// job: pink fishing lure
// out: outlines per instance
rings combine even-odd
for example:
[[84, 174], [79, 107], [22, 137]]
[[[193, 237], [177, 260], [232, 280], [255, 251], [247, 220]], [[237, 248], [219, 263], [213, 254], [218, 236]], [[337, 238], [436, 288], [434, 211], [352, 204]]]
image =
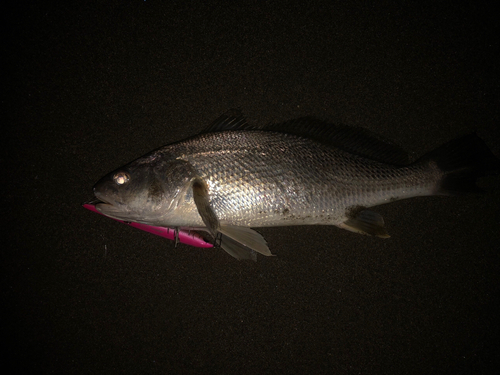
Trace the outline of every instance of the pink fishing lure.
[[[112, 219], [138, 229], [163, 237], [171, 240], [175, 240], [176, 234], [176, 229], [172, 228], [164, 227], [153, 226], [145, 224], [133, 222], [127, 222], [116, 219]], [[204, 248], [208, 248], [213, 247], [213, 244], [207, 242], [198, 234], [194, 232], [190, 232], [179, 229], [177, 232], [177, 238], [179, 242], [193, 246], [198, 247]], [[90, 204], [83, 204], [83, 207], [89, 210], [100, 214], [107, 217], [109, 216], [104, 215], [97, 210], [94, 205]]]

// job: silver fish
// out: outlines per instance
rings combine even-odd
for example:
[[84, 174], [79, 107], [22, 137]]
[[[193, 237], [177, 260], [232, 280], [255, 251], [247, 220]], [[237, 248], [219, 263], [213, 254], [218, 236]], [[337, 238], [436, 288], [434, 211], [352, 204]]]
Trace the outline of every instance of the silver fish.
[[482, 140], [473, 134], [448, 143], [412, 163], [407, 163], [407, 155], [395, 147], [379, 141], [369, 135], [347, 128], [332, 126], [310, 118], [304, 118], [260, 129], [250, 126], [240, 113], [229, 113], [220, 117], [202, 134], [160, 148], [104, 176], [94, 187], [96, 209], [105, 215], [120, 220], [158, 226], [209, 231], [218, 245], [237, 259], [256, 259], [256, 252], [268, 256], [272, 255], [263, 236], [249, 228], [298, 225], [334, 225], [354, 232], [388, 238], [382, 216], [366, 208], [398, 200], [419, 196], [450, 195], [479, 190], [474, 183], [477, 178], [500, 169], [500, 162], [488, 149]]

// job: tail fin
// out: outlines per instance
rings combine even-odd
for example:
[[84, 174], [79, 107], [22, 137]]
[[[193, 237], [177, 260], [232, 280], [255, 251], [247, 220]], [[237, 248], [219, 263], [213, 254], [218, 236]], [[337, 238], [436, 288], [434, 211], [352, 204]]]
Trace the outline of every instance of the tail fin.
[[441, 195], [458, 195], [471, 192], [474, 193], [483, 192], [483, 190], [476, 186], [476, 180], [480, 177], [492, 174], [497, 174], [500, 170], [500, 160], [490, 151], [485, 143], [474, 133], [449, 142], [445, 144], [421, 158], [418, 162], [435, 162], [444, 173], [443, 179], [437, 189], [436, 194]]

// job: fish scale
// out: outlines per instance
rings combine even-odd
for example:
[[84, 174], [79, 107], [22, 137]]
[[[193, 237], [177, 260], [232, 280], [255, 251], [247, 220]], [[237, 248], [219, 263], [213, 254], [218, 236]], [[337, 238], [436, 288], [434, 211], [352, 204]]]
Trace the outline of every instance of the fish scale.
[[[439, 170], [429, 165], [417, 165], [410, 167], [397, 167], [386, 165], [330, 148], [308, 139], [280, 133], [260, 131], [231, 131], [233, 132], [205, 134], [158, 152], [165, 155], [189, 162], [200, 176], [207, 181], [214, 210], [221, 221], [233, 225], [255, 227], [320, 224], [337, 225], [347, 219], [346, 213], [350, 207], [359, 206], [369, 207], [398, 199], [431, 194], [441, 177]], [[197, 212], [194, 202], [189, 198], [187, 204], [192, 206], [192, 212]]]

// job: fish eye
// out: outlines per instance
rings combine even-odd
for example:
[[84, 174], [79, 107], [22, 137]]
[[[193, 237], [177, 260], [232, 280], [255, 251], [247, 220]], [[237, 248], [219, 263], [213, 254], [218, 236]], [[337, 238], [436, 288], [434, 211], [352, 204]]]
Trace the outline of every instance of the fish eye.
[[128, 173], [124, 172], [117, 172], [113, 177], [114, 182], [118, 185], [122, 185], [126, 183], [130, 180], [130, 176]]

